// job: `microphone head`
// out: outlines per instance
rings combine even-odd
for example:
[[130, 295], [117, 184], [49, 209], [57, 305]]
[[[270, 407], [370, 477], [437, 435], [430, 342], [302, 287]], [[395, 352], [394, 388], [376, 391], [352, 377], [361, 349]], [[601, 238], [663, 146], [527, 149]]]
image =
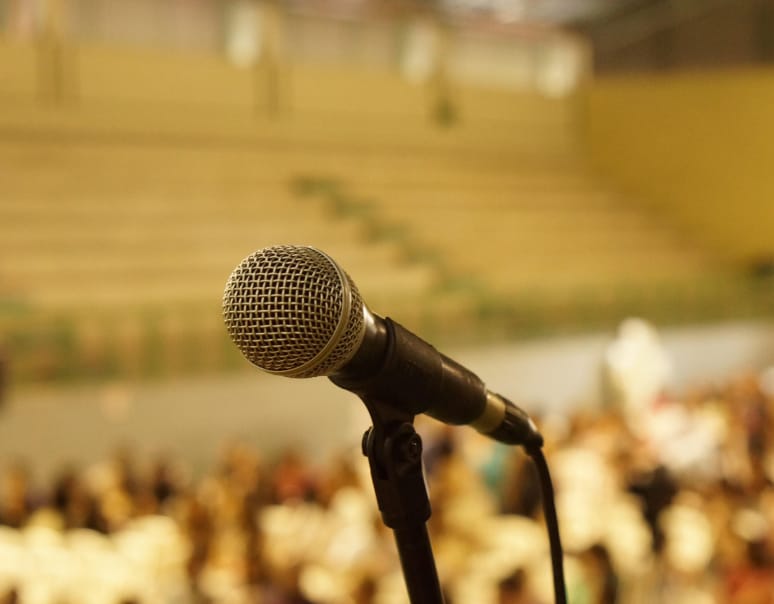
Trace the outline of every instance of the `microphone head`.
[[230, 337], [248, 360], [266, 372], [301, 378], [331, 375], [350, 360], [361, 344], [365, 331], [365, 307], [358, 291], [347, 274], [328, 256], [315, 248], [298, 246], [276, 246], [259, 250], [247, 257], [237, 266], [228, 279], [223, 296], [224, 319]]

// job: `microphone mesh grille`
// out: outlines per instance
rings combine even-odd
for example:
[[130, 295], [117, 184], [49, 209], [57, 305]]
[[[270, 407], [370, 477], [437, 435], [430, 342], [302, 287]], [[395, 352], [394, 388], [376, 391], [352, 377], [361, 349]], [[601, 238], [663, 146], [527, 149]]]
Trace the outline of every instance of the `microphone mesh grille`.
[[[346, 274], [326, 255], [314, 248], [294, 246], [277, 246], [260, 250], [245, 258], [229, 277], [223, 297], [224, 320], [231, 338], [249, 361], [267, 371], [301, 378], [332, 374], [352, 357], [361, 341], [364, 327], [363, 302], [357, 289]], [[352, 298], [348, 314], [346, 298], [349, 294]], [[346, 321], [346, 326], [338, 326], [342, 320]], [[329, 345], [331, 349], [321, 355]]]

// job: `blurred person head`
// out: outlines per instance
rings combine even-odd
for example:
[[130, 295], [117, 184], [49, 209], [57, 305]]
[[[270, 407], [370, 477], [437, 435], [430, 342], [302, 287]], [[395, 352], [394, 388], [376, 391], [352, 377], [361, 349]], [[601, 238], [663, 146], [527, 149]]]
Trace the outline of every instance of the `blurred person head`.
[[150, 488], [157, 503], [161, 507], [180, 492], [183, 487], [185, 480], [178, 468], [176, 468], [171, 458], [167, 455], [162, 454], [157, 456], [151, 469], [150, 482]]
[[456, 440], [457, 430], [453, 425], [443, 424], [439, 426], [434, 426], [434, 430], [425, 437], [425, 443], [423, 447], [423, 460], [427, 474], [431, 474], [435, 472], [437, 466], [442, 464], [457, 452], [458, 446]]
[[618, 577], [613, 566], [610, 554], [605, 546], [601, 544], [596, 544], [581, 554], [580, 559], [585, 571], [589, 589], [592, 594], [591, 601], [600, 604], [615, 604], [618, 600]]
[[651, 530], [653, 551], [659, 554], [663, 547], [665, 538], [664, 530], [660, 522], [661, 514], [671, 503], [679, 491], [679, 487], [675, 479], [664, 466], [657, 466], [651, 470], [634, 474], [629, 477], [628, 491], [640, 498], [643, 508], [643, 516]]
[[70, 529], [77, 528], [87, 528], [107, 533], [108, 528], [102, 515], [97, 501], [84, 482], [76, 468], [67, 466], [56, 478], [51, 499], [51, 505], [62, 515], [66, 528]]
[[529, 457], [519, 449], [514, 448], [510, 456], [503, 482], [501, 511], [506, 514], [514, 514], [536, 518], [541, 510], [541, 494], [539, 478], [536, 468]]
[[317, 481], [317, 498], [319, 503], [324, 506], [328, 507], [338, 492], [347, 487], [361, 488], [360, 476], [354, 462], [355, 458], [351, 451], [344, 451], [343, 453], [335, 456], [325, 465], [320, 476]]
[[112, 488], [107, 491], [100, 494], [98, 500], [98, 507], [100, 516], [104, 519], [106, 530], [111, 533], [121, 530], [135, 516], [136, 508], [136, 504], [131, 495], [122, 489], [118, 488]]
[[313, 604], [311, 600], [304, 594], [301, 588], [300, 578], [303, 570], [303, 565], [299, 563], [290, 564], [283, 568], [275, 567], [272, 576], [272, 581], [282, 595], [283, 601], [289, 604]]
[[726, 567], [725, 572], [722, 596], [723, 601], [734, 602], [734, 604], [771, 604], [774, 600], [774, 550], [770, 536], [756, 539], [744, 543], [744, 554], [733, 564]]
[[263, 464], [259, 452], [252, 447], [240, 441], [232, 441], [226, 445], [223, 451], [219, 471], [247, 490], [252, 491], [257, 490], [263, 471]]
[[0, 343], [0, 410], [1, 410], [7, 395], [7, 391], [9, 382], [10, 364], [8, 357], [1, 342]]
[[696, 493], [681, 491], [675, 499], [662, 513], [659, 519], [665, 537], [663, 555], [669, 569], [683, 576], [694, 576], [705, 572], [715, 554], [716, 541], [712, 526], [707, 515], [704, 499]]
[[378, 593], [376, 578], [369, 576], [364, 576], [357, 584], [353, 596], [353, 604], [372, 604], [376, 601], [377, 591]]
[[315, 495], [311, 470], [306, 459], [301, 452], [293, 448], [288, 448], [281, 457], [274, 468], [271, 478], [271, 500], [275, 503], [296, 503], [308, 500]]
[[499, 582], [497, 588], [497, 604], [527, 604], [532, 601], [529, 594], [527, 582], [527, 576], [525, 570], [520, 568]]
[[0, 604], [19, 604], [20, 601], [18, 589], [14, 587], [11, 587], [6, 590], [0, 592]]
[[0, 480], [0, 523], [16, 528], [24, 525], [35, 506], [28, 467], [17, 461], [7, 466]]

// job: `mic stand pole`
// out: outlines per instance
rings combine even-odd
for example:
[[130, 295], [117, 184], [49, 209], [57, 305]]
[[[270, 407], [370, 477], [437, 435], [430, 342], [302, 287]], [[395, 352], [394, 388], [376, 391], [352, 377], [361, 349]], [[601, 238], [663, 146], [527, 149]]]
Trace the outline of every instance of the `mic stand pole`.
[[393, 530], [401, 565], [411, 604], [444, 604], [426, 523], [432, 513], [422, 467], [422, 440], [413, 427], [414, 416], [386, 405], [364, 399], [374, 425], [365, 432], [362, 444], [363, 453], [368, 459], [375, 493], [384, 524]]

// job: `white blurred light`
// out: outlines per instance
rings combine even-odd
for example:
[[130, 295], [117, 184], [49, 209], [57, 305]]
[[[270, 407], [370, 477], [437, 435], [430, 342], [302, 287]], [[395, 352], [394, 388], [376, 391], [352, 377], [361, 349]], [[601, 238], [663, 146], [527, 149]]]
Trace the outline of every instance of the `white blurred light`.
[[760, 375], [759, 379], [760, 387], [764, 394], [770, 397], [774, 397], [774, 365], [763, 370]]
[[428, 80], [437, 69], [441, 42], [438, 27], [430, 21], [422, 19], [413, 21], [409, 26], [406, 41], [402, 56], [401, 66], [404, 76], [410, 81], [416, 83], [422, 83]]
[[261, 12], [256, 3], [248, 0], [238, 0], [231, 5], [227, 14], [226, 33], [226, 53], [229, 59], [236, 65], [240, 67], [248, 67], [259, 59], [262, 51], [263, 39], [261, 34], [263, 25]]
[[676, 570], [687, 573], [701, 572], [706, 569], [713, 556], [715, 547], [712, 527], [704, 512], [690, 505], [674, 504], [663, 512], [660, 521], [666, 535], [665, 557]]
[[537, 86], [541, 93], [550, 98], [561, 98], [571, 93], [578, 85], [582, 67], [577, 49], [561, 44], [554, 44], [544, 49], [544, 56], [537, 70], [536, 76]]
[[606, 371], [612, 386], [618, 395], [632, 429], [638, 432], [643, 429], [643, 416], [669, 383], [673, 372], [672, 362], [655, 328], [646, 321], [636, 318], [631, 318], [624, 321], [619, 328], [617, 338], [608, 348], [605, 354]]

